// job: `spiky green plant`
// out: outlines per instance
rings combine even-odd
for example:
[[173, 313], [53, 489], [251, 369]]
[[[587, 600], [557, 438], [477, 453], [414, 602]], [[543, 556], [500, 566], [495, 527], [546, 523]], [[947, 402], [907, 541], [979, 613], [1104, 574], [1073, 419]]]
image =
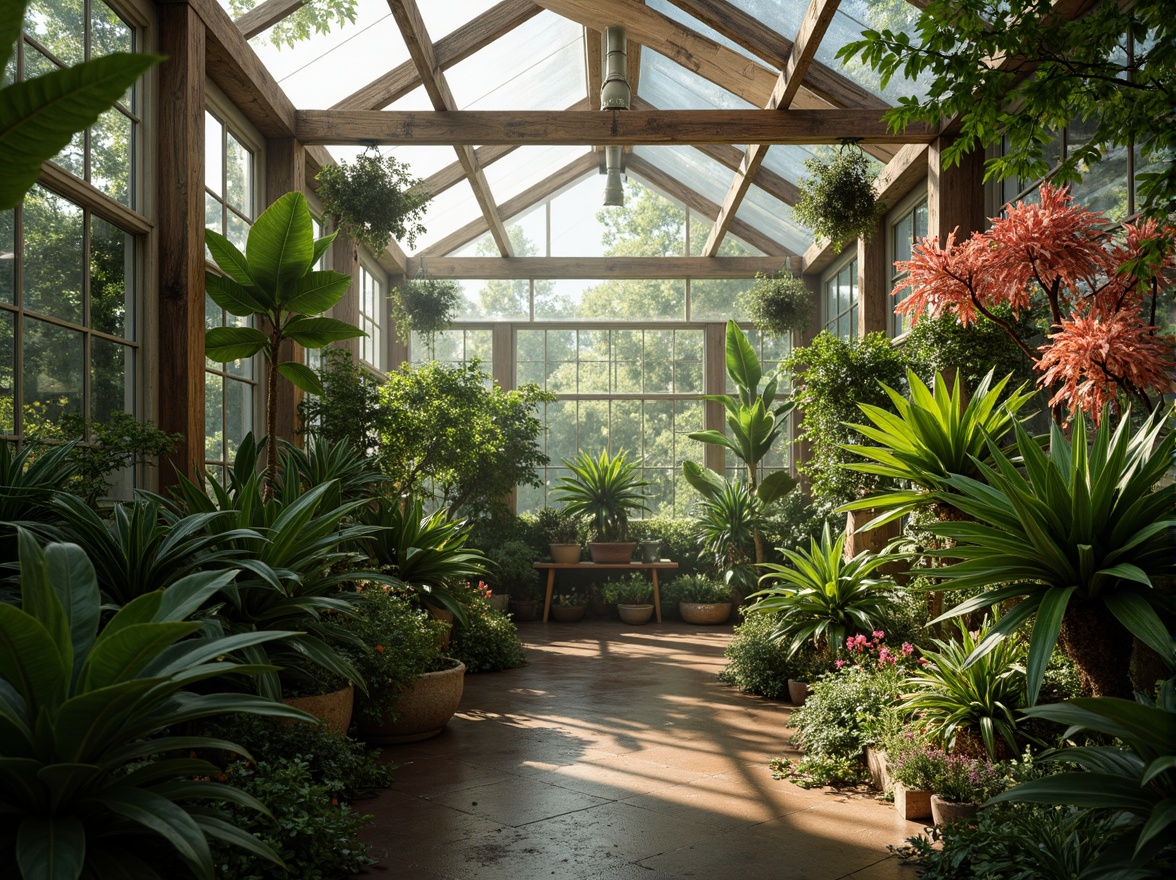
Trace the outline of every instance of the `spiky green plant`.
[[650, 483], [641, 479], [636, 463], [629, 461], [624, 450], [611, 457], [605, 448], [596, 459], [583, 450], [572, 460], [564, 460], [563, 464], [571, 471], [571, 475], [563, 477], [556, 486], [556, 497], [564, 506], [564, 511], [571, 515], [589, 519], [597, 540], [606, 542], [626, 540], [629, 512], [649, 510], [640, 491]]

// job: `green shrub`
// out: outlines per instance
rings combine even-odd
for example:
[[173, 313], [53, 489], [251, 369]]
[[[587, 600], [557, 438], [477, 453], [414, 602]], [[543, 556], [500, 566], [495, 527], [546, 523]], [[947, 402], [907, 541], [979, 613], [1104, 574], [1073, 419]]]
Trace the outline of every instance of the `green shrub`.
[[896, 701], [901, 690], [902, 678], [893, 668], [869, 669], [848, 666], [811, 683], [811, 691], [803, 706], [793, 713], [792, 721], [797, 730], [795, 741], [803, 747], [807, 756], [823, 756], [861, 762], [863, 746], [868, 742], [867, 723], [882, 712]]
[[796, 761], [789, 759], [774, 759], [768, 763], [774, 779], [789, 780], [802, 788], [809, 788], [827, 786], [855, 785], [868, 781], [869, 773], [862, 761], [839, 756], [835, 757], [823, 755], [807, 755]]
[[652, 602], [652, 583], [640, 572], [633, 572], [623, 578], [606, 582], [603, 588], [603, 600], [609, 604], [646, 604]]
[[535, 599], [539, 597], [540, 584], [538, 572], [533, 566], [537, 558], [534, 549], [522, 540], [511, 540], [489, 550], [488, 554], [493, 564], [489, 578], [492, 586], [518, 600]]
[[332, 880], [349, 876], [377, 861], [369, 856], [370, 847], [357, 841], [356, 834], [372, 817], [354, 813], [323, 784], [314, 782], [307, 760], [297, 755], [260, 763], [235, 762], [225, 769], [225, 779], [264, 803], [273, 817], [227, 805], [218, 806], [216, 812], [273, 848], [290, 867], [290, 872], [243, 850], [226, 847], [218, 841], [212, 847], [218, 876], [230, 880], [284, 880], [296, 875], [301, 880]]
[[465, 623], [455, 626], [449, 650], [450, 655], [464, 663], [468, 673], [490, 672], [517, 668], [526, 664], [526, 656], [515, 625], [508, 616], [494, 609], [484, 600], [479, 597], [467, 605]]
[[729, 662], [719, 674], [720, 681], [733, 685], [743, 692], [756, 694], [772, 699], [778, 699], [788, 694], [788, 680], [792, 671], [786, 648], [778, 642], [771, 640], [771, 635], [776, 625], [774, 615], [751, 615], [735, 628], [734, 637], [725, 650], [724, 655]]
[[694, 575], [679, 575], [660, 589], [663, 601], [672, 602], [703, 603], [724, 603], [732, 601], [731, 587], [716, 578], [696, 574]]

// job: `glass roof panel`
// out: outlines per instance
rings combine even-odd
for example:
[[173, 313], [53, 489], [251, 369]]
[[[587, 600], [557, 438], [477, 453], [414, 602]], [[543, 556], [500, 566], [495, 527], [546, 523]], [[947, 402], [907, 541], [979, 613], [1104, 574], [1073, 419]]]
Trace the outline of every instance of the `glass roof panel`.
[[603, 227], [597, 217], [604, 209], [602, 203], [603, 199], [604, 177], [598, 174], [591, 173], [551, 199], [551, 256], [604, 256]]
[[341, 27], [333, 24], [329, 33], [315, 34], [291, 47], [276, 47], [270, 42], [268, 30], [251, 40], [250, 44], [296, 106], [305, 109], [327, 108], [387, 71], [409, 59], [409, 54], [386, 0], [357, 0], [357, 21]]
[[414, 253], [423, 250], [456, 230], [480, 217], [481, 212], [472, 190], [465, 179], [436, 196], [428, 205], [422, 222], [427, 231], [424, 235], [419, 236], [410, 250]]
[[434, 0], [423, 0], [417, 4], [430, 39], [434, 42], [481, 15], [499, 2], [499, 0], [445, 0], [441, 3]]
[[495, 199], [500, 204], [539, 183], [592, 148], [584, 146], [525, 146], [517, 149], [495, 162], [485, 166], [484, 172]]
[[646, 147], [634, 147], [634, 153], [705, 198], [716, 204], [721, 204], [733, 179], [733, 172], [699, 151], [686, 146], [662, 146]]
[[641, 54], [641, 68], [638, 85], [638, 95], [656, 108], [669, 110], [686, 109], [755, 109], [753, 105], [654, 51], [644, 48]]
[[713, 29], [693, 16], [666, 0], [646, 0], [646, 6], [678, 22], [684, 26], [748, 58], [759, 61], [756, 57], [745, 49]]
[[587, 91], [582, 28], [579, 24], [546, 11], [523, 24], [448, 70], [446, 77], [460, 109], [495, 110], [513, 110], [564, 109], [585, 96]]
[[798, 183], [810, 174], [804, 165], [804, 161], [817, 157], [816, 152], [810, 147], [794, 145], [773, 145], [769, 149], [763, 163], [764, 167], [793, 183]]
[[749, 188], [735, 215], [737, 219], [741, 220], [760, 230], [796, 254], [803, 254], [813, 240], [813, 233], [794, 218], [791, 207], [755, 186]]

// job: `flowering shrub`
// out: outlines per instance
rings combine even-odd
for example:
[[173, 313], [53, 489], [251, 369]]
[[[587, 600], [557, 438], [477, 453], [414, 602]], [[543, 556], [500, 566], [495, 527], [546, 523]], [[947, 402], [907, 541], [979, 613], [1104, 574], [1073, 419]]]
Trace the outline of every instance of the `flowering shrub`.
[[1007, 765], [946, 751], [930, 746], [901, 751], [897, 756], [892, 756], [891, 776], [909, 789], [930, 791], [949, 801], [960, 803], [981, 803], [1005, 790], [1009, 786]]
[[[1165, 387], [1173, 362], [1171, 338], [1158, 335], [1156, 310], [1160, 292], [1176, 281], [1176, 230], [1147, 221], [1139, 225], [1125, 224], [1122, 240], [1114, 240], [1106, 233], [1110, 223], [1104, 215], [1076, 205], [1066, 189], [1042, 183], [1039, 203], [1018, 203], [988, 229], [958, 243], [952, 233], [943, 249], [932, 236], [916, 245], [911, 260], [896, 263], [897, 271], [907, 273], [892, 295], [911, 288], [911, 295], [897, 306], [896, 313], [911, 316], [916, 323], [923, 315], [953, 314], [964, 327], [983, 317], [1002, 328], [1042, 374], [1038, 383], [1053, 390], [1050, 406], [1067, 405], [1071, 416], [1085, 412], [1097, 422], [1105, 403], [1116, 403], [1120, 391], [1139, 399], [1149, 411], [1154, 407], [1150, 395]], [[1008, 306], [1017, 317], [1040, 297], [1048, 304], [1049, 341], [1035, 350], [1018, 334], [1014, 323], [998, 315], [997, 306]]]
[[866, 732], [869, 721], [897, 702], [903, 677], [887, 663], [884, 667], [847, 666], [825, 676], [811, 685], [812, 690], [802, 707], [791, 715], [797, 731], [796, 740], [804, 749], [807, 756], [823, 755], [861, 762], [863, 747], [871, 737]]
[[844, 650], [835, 662], [836, 668], [841, 669], [847, 667], [883, 669], [890, 668], [907, 671], [912, 671], [921, 665], [925, 665], [926, 661], [915, 656], [915, 647], [910, 643], [904, 641], [898, 649], [885, 645], [886, 632], [881, 630], [873, 630], [870, 637], [860, 634], [847, 638]]

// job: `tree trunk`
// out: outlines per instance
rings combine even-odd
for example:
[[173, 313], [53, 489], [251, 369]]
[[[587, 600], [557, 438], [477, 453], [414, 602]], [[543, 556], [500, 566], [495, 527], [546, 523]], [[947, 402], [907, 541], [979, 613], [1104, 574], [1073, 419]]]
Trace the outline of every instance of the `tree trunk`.
[[272, 498], [275, 475], [276, 459], [275, 449], [276, 443], [277, 399], [278, 377], [277, 365], [280, 359], [281, 331], [275, 326], [271, 332], [270, 354], [267, 378], [268, 382], [266, 406], [266, 448], [265, 471], [263, 483], [263, 500], [268, 502]]
[[1077, 604], [1072, 602], [1064, 615], [1058, 644], [1077, 667], [1084, 694], [1096, 697], [1117, 697], [1133, 699], [1133, 689], [1129, 675], [1130, 661], [1133, 645], [1133, 636], [1104, 605], [1087, 603]]

